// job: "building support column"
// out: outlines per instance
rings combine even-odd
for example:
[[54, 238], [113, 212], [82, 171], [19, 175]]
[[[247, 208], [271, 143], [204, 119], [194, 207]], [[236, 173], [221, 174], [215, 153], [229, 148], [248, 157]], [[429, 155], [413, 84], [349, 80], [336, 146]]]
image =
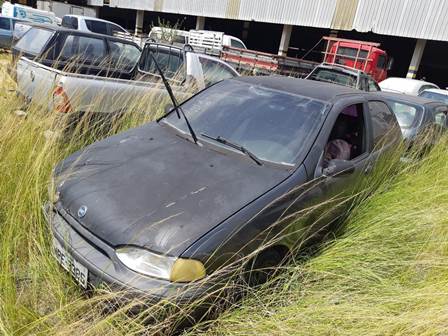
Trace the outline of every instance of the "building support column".
[[141, 36], [143, 32], [144, 11], [145, 10], [137, 10], [136, 17], [135, 32], [135, 36]]
[[201, 16], [198, 16], [196, 22], [196, 30], [204, 30], [205, 24], [205, 17]]
[[408, 71], [408, 72], [406, 77], [408, 78], [415, 79], [418, 71], [419, 69], [420, 64], [425, 48], [427, 40], [422, 39], [418, 39], [417, 41]]
[[292, 30], [292, 26], [290, 25], [284, 25], [280, 43], [279, 48], [278, 55], [283, 56], [287, 56], [290, 40]]
[[245, 21], [243, 24], [242, 38], [244, 42], [246, 42], [248, 37], [250, 25], [250, 21]]

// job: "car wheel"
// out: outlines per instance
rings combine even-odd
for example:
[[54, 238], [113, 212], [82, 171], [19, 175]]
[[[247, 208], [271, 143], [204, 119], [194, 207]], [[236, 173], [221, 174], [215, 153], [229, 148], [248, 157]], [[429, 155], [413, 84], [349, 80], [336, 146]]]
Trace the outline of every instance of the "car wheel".
[[248, 264], [244, 273], [244, 279], [247, 285], [251, 287], [256, 287], [261, 285], [267, 282], [278, 270], [284, 260], [285, 254], [280, 251], [280, 249], [270, 248], [270, 249], [263, 251], [251, 260]]

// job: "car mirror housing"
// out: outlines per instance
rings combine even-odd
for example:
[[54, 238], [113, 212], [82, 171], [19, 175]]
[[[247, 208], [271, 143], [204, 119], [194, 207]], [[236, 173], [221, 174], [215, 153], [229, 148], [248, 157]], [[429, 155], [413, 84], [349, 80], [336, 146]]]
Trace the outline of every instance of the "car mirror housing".
[[326, 176], [334, 176], [349, 175], [355, 172], [355, 166], [351, 161], [335, 159], [330, 161], [329, 162], [327, 167], [323, 169], [323, 175]]

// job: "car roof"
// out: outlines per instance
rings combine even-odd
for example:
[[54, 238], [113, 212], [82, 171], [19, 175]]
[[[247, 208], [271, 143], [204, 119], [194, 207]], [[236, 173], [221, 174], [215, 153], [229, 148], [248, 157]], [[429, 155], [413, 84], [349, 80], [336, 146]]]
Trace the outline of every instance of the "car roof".
[[448, 90], [440, 89], [426, 89], [422, 92], [426, 92], [426, 91], [440, 94], [448, 96]]
[[95, 17], [79, 15], [71, 14], [67, 14], [63, 16], [66, 17], [73, 17], [77, 18], [90, 20], [95, 21], [99, 21], [114, 24], [119, 26], [118, 24], [111, 21], [106, 20], [97, 18]]
[[243, 76], [235, 79], [239, 81], [285, 92], [327, 102], [333, 101], [336, 97], [344, 95], [365, 95], [365, 93], [361, 91], [340, 85], [316, 81], [280, 76]]
[[122, 42], [126, 42], [129, 44], [133, 44], [140, 48], [137, 43], [129, 39], [115, 36], [100, 34], [92, 32], [83, 31], [69, 28], [55, 25], [38, 23], [28, 22], [26, 23], [33, 27], [56, 31], [59, 32], [65, 32], [72, 33], [80, 35], [90, 36], [94, 37], [105, 38]]
[[415, 87], [425, 85], [430, 85], [437, 86], [436, 84], [429, 82], [421, 80], [408, 78], [393, 77], [389, 77], [379, 83], [380, 85], [387, 86], [388, 84], [392, 84], [392, 85], [396, 84], [400, 85], [404, 84]]
[[443, 105], [443, 103], [439, 101], [422, 97], [418, 96], [413, 96], [404, 94], [388, 92], [381, 91], [381, 92], [372, 93], [372, 95], [375, 95], [387, 100], [392, 100], [410, 104], [421, 105], [433, 104], [435, 103]]

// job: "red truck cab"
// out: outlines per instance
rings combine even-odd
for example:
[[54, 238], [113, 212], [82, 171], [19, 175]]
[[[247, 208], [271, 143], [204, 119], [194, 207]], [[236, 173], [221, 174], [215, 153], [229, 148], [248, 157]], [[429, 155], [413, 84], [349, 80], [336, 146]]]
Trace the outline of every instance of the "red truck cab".
[[361, 70], [370, 75], [378, 82], [379, 82], [387, 78], [387, 72], [390, 68], [392, 61], [384, 50], [379, 48], [380, 44], [378, 43], [327, 37], [322, 38], [327, 41], [327, 47], [324, 56], [324, 62], [331, 64], [340, 64], [352, 68]]

